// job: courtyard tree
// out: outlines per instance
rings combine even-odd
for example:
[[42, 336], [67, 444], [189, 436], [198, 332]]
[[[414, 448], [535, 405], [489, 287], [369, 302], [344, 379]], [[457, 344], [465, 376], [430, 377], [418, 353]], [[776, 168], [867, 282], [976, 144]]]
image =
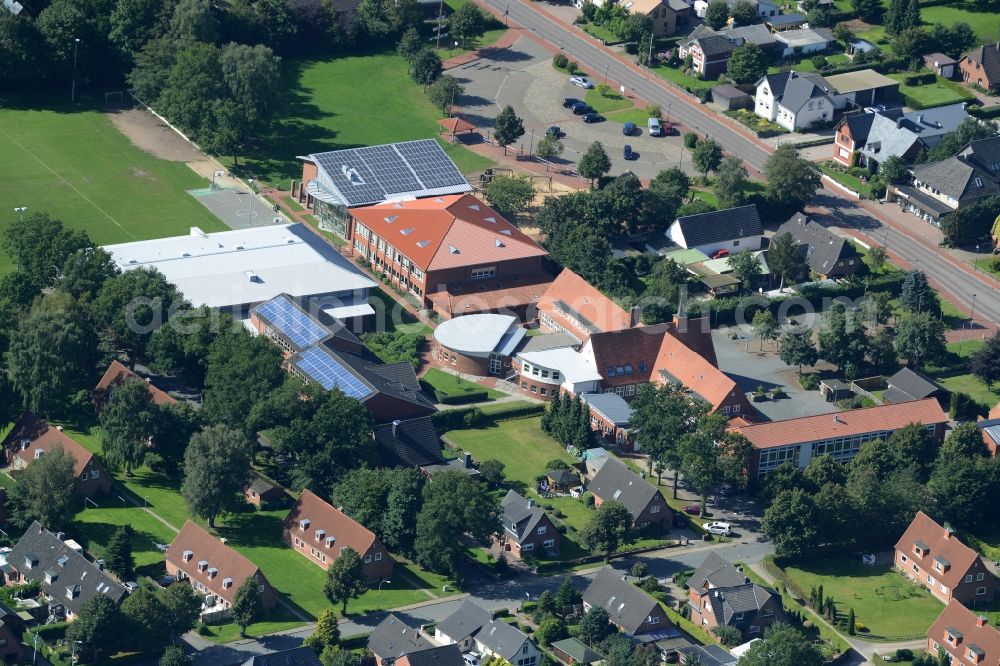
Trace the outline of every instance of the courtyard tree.
[[754, 333], [760, 337], [760, 346], [759, 351], [763, 351], [763, 345], [765, 340], [776, 340], [780, 334], [780, 327], [776, 318], [768, 309], [761, 309], [754, 314], [751, 325]]
[[109, 399], [102, 408], [99, 417], [102, 451], [107, 461], [114, 466], [122, 468], [126, 476], [131, 476], [133, 470], [142, 464], [155, 428], [154, 423], [158, 411], [152, 400], [147, 384], [141, 377], [128, 377], [111, 391]]
[[429, 86], [440, 77], [443, 69], [442, 63], [437, 53], [429, 48], [425, 48], [418, 52], [412, 61], [411, 72], [411, 78], [417, 83], [425, 87]]
[[120, 580], [132, 580], [135, 566], [131, 542], [134, 532], [132, 525], [123, 525], [116, 530], [106, 545], [104, 557], [107, 569], [117, 575]]
[[796, 327], [787, 330], [782, 336], [779, 343], [779, 357], [785, 364], [798, 366], [797, 373], [801, 375], [803, 365], [812, 366], [818, 359], [818, 354], [812, 339], [812, 331], [805, 327]]
[[835, 365], [842, 371], [849, 365], [858, 368], [864, 360], [868, 345], [867, 334], [857, 312], [849, 316], [843, 304], [835, 302], [824, 316], [822, 326], [818, 336], [819, 357]]
[[516, 115], [512, 105], [506, 105], [496, 117], [494, 129], [494, 139], [504, 150], [505, 155], [507, 147], [523, 136], [525, 132], [522, 119]]
[[167, 616], [168, 611], [156, 593], [148, 587], [141, 586], [123, 600], [120, 607], [124, 623], [123, 628], [128, 635], [128, 642], [143, 652], [152, 652], [162, 649], [170, 640], [167, 630], [169, 624]]
[[909, 177], [909, 172], [905, 161], [900, 157], [896, 155], [892, 155], [882, 162], [879, 166], [879, 173], [887, 184], [897, 184], [902, 182]]
[[175, 582], [160, 592], [160, 599], [166, 609], [167, 627], [168, 637], [175, 639], [194, 628], [199, 620], [203, 599], [187, 582]]
[[718, 198], [720, 209], [732, 208], [743, 204], [745, 199], [744, 191], [747, 184], [748, 173], [741, 160], [734, 156], [728, 156], [723, 159], [718, 167], [713, 190]]
[[525, 174], [517, 174], [509, 176], [496, 176], [484, 187], [484, 194], [490, 205], [506, 218], [515, 221], [524, 213], [535, 196], [535, 190], [530, 177]]
[[423, 41], [416, 27], [409, 27], [401, 36], [396, 48], [398, 54], [407, 61], [409, 67], [412, 63], [416, 55], [424, 48]]
[[869, 260], [874, 271], [880, 272], [888, 259], [888, 254], [886, 248], [880, 245], [877, 245], [872, 247], [869, 253]]
[[781, 278], [782, 284], [795, 282], [807, 269], [805, 259], [799, 245], [791, 234], [786, 232], [772, 237], [768, 251], [768, 263], [773, 273]]
[[484, 483], [458, 472], [444, 472], [436, 475], [433, 483], [425, 484], [423, 492], [423, 504], [416, 517], [416, 534], [414, 546], [416, 560], [423, 566], [435, 572], [457, 575], [459, 562], [463, 551], [458, 538], [463, 534], [468, 534], [481, 543], [486, 543], [500, 528], [500, 508], [496, 499], [490, 495]]
[[359, 554], [351, 547], [342, 548], [340, 553], [327, 570], [327, 578], [323, 588], [324, 594], [331, 603], [341, 605], [342, 613], [346, 614], [349, 600], [358, 598], [368, 590], [368, 580], [364, 568], [364, 564]]
[[412, 555], [416, 529], [413, 518], [419, 511], [423, 503], [422, 492], [425, 482], [418, 469], [378, 469], [360, 468], [346, 473], [334, 487], [330, 497], [334, 505], [342, 508], [347, 515], [370, 529], [392, 551]]
[[721, 144], [713, 139], [705, 139], [697, 144], [692, 152], [692, 162], [696, 170], [702, 173], [703, 177], [707, 178], [707, 174], [718, 169], [723, 159], [723, 152]]
[[317, 655], [321, 654], [325, 649], [339, 645], [340, 641], [340, 634], [337, 617], [333, 608], [326, 608], [319, 616], [312, 634], [304, 640], [303, 644], [312, 648]]
[[632, 524], [632, 516], [628, 509], [621, 501], [611, 500], [603, 503], [598, 507], [580, 533], [583, 544], [592, 551], [604, 551], [606, 561], [622, 545], [630, 540]]
[[879, 18], [883, 10], [883, 3], [879, 0], [851, 0], [852, 7], [857, 16], [868, 23], [875, 23]]
[[190, 512], [194, 515], [206, 519], [210, 528], [214, 528], [216, 516], [224, 512], [235, 510], [245, 502], [242, 494], [250, 480], [251, 446], [244, 433], [224, 425], [214, 425], [200, 431], [192, 437], [184, 456], [185, 475], [181, 487], [181, 493]]
[[448, 75], [444, 75], [439, 78], [427, 88], [427, 94], [432, 103], [436, 107], [440, 109], [443, 115], [450, 115], [451, 109], [456, 99], [464, 93], [464, 88], [455, 77]]
[[680, 383], [666, 382], [660, 388], [650, 384], [641, 384], [631, 405], [633, 413], [631, 424], [643, 449], [648, 455], [649, 472], [659, 474], [668, 469], [674, 472], [673, 497], [677, 497], [678, 476], [682, 458], [679, 445], [684, 436], [691, 433], [706, 410], [702, 403], [690, 399], [690, 395]]
[[800, 157], [794, 145], [785, 143], [780, 145], [768, 159], [764, 169], [767, 183], [766, 194], [772, 202], [788, 207], [799, 209], [813, 198], [821, 183], [820, 172], [814, 164]]
[[[767, 64], [765, 56], [761, 48], [752, 42], [747, 42], [733, 50], [726, 73], [736, 84], [750, 84], [755, 83], [767, 72]], [[756, 9], [751, 5], [753, 11], [756, 15]]]
[[599, 140], [591, 143], [578, 162], [578, 171], [581, 176], [588, 179], [592, 188], [597, 180], [607, 174], [611, 168], [611, 161], [603, 145]]
[[778, 556], [794, 559], [806, 556], [819, 544], [821, 538], [818, 532], [819, 518], [819, 511], [812, 497], [799, 487], [779, 492], [765, 511], [762, 526], [763, 531], [773, 543]]
[[1000, 377], [1000, 331], [986, 340], [981, 348], [972, 354], [970, 358], [970, 372], [986, 385], [988, 389], [992, 390], [993, 385]]
[[260, 584], [256, 577], [247, 578], [237, 590], [231, 609], [231, 615], [239, 628], [241, 637], [246, 636], [246, 630], [259, 616], [263, 609], [259, 588]]
[[603, 607], [594, 605], [588, 610], [580, 620], [578, 637], [585, 643], [591, 646], [596, 646], [611, 634], [613, 630], [608, 613]]
[[95, 322], [113, 345], [128, 355], [131, 366], [140, 358], [144, 357], [151, 334], [168, 320], [170, 311], [183, 303], [183, 297], [174, 285], [167, 281], [163, 274], [154, 268], [139, 267], [122, 273], [107, 280], [101, 288], [91, 307]]
[[67, 528], [77, 509], [77, 501], [74, 492], [76, 478], [75, 461], [72, 455], [65, 452], [58, 443], [54, 448], [28, 466], [18, 477], [18, 482], [10, 489], [9, 500], [12, 520], [18, 527], [27, 528], [33, 521], [37, 521], [48, 529], [57, 530]]
[[824, 658], [817, 647], [799, 631], [784, 623], [776, 623], [765, 630], [763, 640], [755, 641], [748, 650], [740, 658], [736, 666], [822, 666]]

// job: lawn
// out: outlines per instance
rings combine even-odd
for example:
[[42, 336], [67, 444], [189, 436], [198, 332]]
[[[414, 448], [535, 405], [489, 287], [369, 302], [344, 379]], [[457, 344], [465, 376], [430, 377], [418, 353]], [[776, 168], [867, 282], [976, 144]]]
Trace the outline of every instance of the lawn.
[[137, 567], [144, 567], [161, 563], [164, 559], [164, 553], [156, 548], [156, 544], [169, 544], [175, 536], [175, 532], [144, 510], [129, 504], [123, 509], [119, 501], [116, 506], [105, 501], [100, 509], [89, 506], [75, 516], [70, 532], [92, 553], [97, 557], [104, 557], [107, 544], [119, 526], [130, 525], [134, 531], [132, 542], [133, 555]]
[[957, 341], [946, 343], [946, 348], [949, 352], [954, 353], [963, 358], [968, 358], [974, 353], [983, 347], [984, 343], [982, 339], [975, 339], [974, 335], [970, 333], [966, 333], [965, 339], [961, 341]]
[[872, 189], [869, 183], [865, 183], [858, 177], [839, 170], [824, 163], [819, 163], [818, 166], [823, 173], [852, 191], [856, 192], [867, 198], [872, 197]]
[[695, 90], [704, 89], [709, 89], [720, 83], [718, 81], [704, 80], [695, 78], [686, 74], [680, 70], [670, 67], [664, 66], [652, 67], [652, 71], [664, 79], [684, 88], [690, 88]]
[[504, 397], [505, 393], [487, 388], [436, 368], [430, 368], [420, 380], [427, 384], [431, 389], [447, 395], [457, 397], [473, 393], [485, 391], [488, 400]]
[[635, 104], [629, 99], [617, 92], [612, 92], [607, 96], [602, 95], [595, 89], [587, 89], [584, 99], [586, 103], [593, 107], [596, 112], [602, 114], [629, 109]]
[[834, 599], [838, 613], [845, 614], [853, 607], [858, 621], [868, 627], [873, 638], [894, 639], [921, 638], [940, 613], [944, 606], [923, 588], [911, 583], [896, 571], [883, 567], [868, 567], [851, 558], [842, 558], [786, 567], [785, 571], [805, 592], [822, 584], [825, 595]]
[[[285, 59], [283, 73], [284, 92], [274, 127], [245, 158], [244, 171], [285, 189], [291, 179], [301, 178], [302, 166], [296, 155], [369, 145], [434, 137], [438, 136], [440, 111], [431, 104], [422, 88], [410, 79], [405, 61], [393, 51], [320, 60]], [[459, 145], [441, 143], [463, 172], [477, 171], [491, 166], [492, 162]]]
[[[8, 207], [0, 219], [0, 235], [14, 218], [10, 208], [27, 205], [29, 212], [45, 212], [63, 221], [68, 227], [85, 231], [96, 244], [106, 244], [184, 234], [194, 225], [208, 231], [225, 230], [224, 224], [185, 190], [204, 188], [207, 182], [182, 163], [160, 160], [136, 147], [116, 129], [104, 113], [84, 107], [57, 106], [53, 109], [21, 108], [0, 108], [0, 199]], [[12, 270], [9, 258], [0, 251], [0, 276]]]
[[649, 116], [646, 110], [642, 108], [630, 108], [609, 113], [605, 116], [608, 121], [620, 123], [631, 122], [638, 127], [645, 129]]
[[908, 86], [903, 81], [908, 74], [903, 72], [898, 74], [892, 74], [888, 76], [900, 82], [899, 89], [908, 105], [921, 108], [928, 108], [968, 101], [975, 99], [974, 93], [957, 83], [938, 77], [936, 83], [917, 86]]
[[[401, 306], [391, 297], [380, 289], [371, 289], [369, 293], [369, 302], [376, 311], [375, 330], [390, 332], [398, 331], [420, 335], [426, 335], [431, 333], [432, 329]], [[379, 321], [380, 316], [383, 321]]]
[[[784, 71], [793, 70], [797, 72], [813, 72], [817, 71], [815, 66], [812, 61], [812, 55], [807, 55], [802, 57], [797, 60], [784, 60], [777, 64], [768, 67], [768, 73], [772, 74]], [[850, 62], [850, 58], [845, 53], [838, 53], [836, 54], [818, 54], [824, 56], [831, 66], [839, 66], [844, 65]]]
[[582, 30], [594, 37], [605, 42], [619, 42], [620, 40], [611, 30], [604, 26], [591, 23], [587, 23], [580, 26]]
[[[499, 20], [494, 17], [490, 14], [486, 12], [488, 30], [485, 31], [483, 35], [460, 48], [449, 52], [453, 54], [458, 54], [488, 46], [499, 40], [506, 30]], [[452, 12], [456, 11], [464, 5], [469, 3], [470, 0], [445, 0], [445, 4], [450, 8]], [[449, 45], [453, 44], [453, 41], [448, 41]], [[442, 53], [442, 58], [446, 57]]]
[[[246, 635], [254, 637], [273, 634], [277, 632], [296, 628], [304, 624], [303, 620], [297, 618], [288, 611], [279, 607], [275, 611], [269, 614], [266, 620], [253, 623], [247, 628]], [[239, 627], [233, 621], [218, 625], [207, 625], [198, 633], [209, 640], [219, 643], [229, 643], [240, 639]]]
[[[964, 374], [951, 377], [942, 378], [937, 380], [940, 384], [950, 391], [954, 392], [959, 391], [967, 394], [979, 402], [984, 404], [990, 408], [1000, 402], [1000, 391], [995, 388], [992, 390], [988, 389], [984, 383], [977, 378], [970, 374]], [[969, 341], [967, 341], [965, 346], [969, 347]], [[994, 383], [994, 387], [999, 386]]]

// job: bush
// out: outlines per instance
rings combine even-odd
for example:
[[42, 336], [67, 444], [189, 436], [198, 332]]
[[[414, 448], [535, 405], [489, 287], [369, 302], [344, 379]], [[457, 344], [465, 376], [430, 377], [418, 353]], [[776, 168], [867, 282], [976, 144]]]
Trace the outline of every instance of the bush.
[[692, 132], [684, 133], [683, 142], [685, 147], [689, 149], [693, 149], [697, 145], [699, 138], [697, 134]]
[[575, 61], [569, 60], [565, 66], [566, 71], [571, 74], [575, 74], [579, 71], [579, 67]]
[[808, 391], [815, 390], [819, 388], [820, 379], [818, 375], [814, 373], [810, 373], [799, 376], [799, 382], [803, 389]]
[[568, 59], [563, 53], [559, 53], [554, 55], [552, 61], [554, 66], [560, 69], [565, 69], [568, 63]]
[[901, 648], [897, 649], [895, 655], [896, 661], [911, 661], [913, 658], [913, 650], [905, 648]]
[[646, 114], [649, 118], [653, 118], [662, 119], [662, 107], [658, 104], [649, 104], [645, 109]]
[[488, 393], [486, 390], [478, 391], [474, 391], [458, 394], [453, 394], [438, 390], [434, 390], [434, 394], [437, 402], [445, 404], [464, 404], [474, 402], [485, 402], [488, 398]]
[[607, 98], [611, 97], [615, 94], [610, 86], [604, 83], [596, 85], [596, 90], [600, 96]]
[[904, 77], [904, 84], [913, 87], [929, 84], [936, 83], [937, 79], [935, 74], [932, 72], [925, 72], [921, 73], [911, 74]]
[[473, 427], [486, 421], [486, 417], [480, 409], [475, 407], [465, 408], [439, 411], [433, 414], [432, 420], [436, 428], [441, 431], [456, 429]]
[[814, 55], [810, 60], [813, 65], [817, 70], [821, 70], [828, 66], [828, 61], [826, 57], [822, 55]]

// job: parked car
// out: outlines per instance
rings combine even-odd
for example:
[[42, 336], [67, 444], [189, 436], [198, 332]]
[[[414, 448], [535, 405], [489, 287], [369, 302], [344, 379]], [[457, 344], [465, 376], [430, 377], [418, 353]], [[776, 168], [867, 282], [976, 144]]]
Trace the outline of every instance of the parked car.
[[647, 122], [647, 129], [650, 136], [662, 136], [662, 126], [658, 118], [650, 117]]
[[635, 124], [631, 122], [624, 123], [622, 131], [623, 135], [630, 136], [635, 132], [636, 128]]
[[579, 102], [571, 107], [572, 112], [576, 115], [582, 115], [593, 112], [593, 109], [589, 105], [583, 102]]
[[730, 256], [730, 251], [726, 249], [720, 249], [713, 253], [711, 256], [712, 259], [718, 259]]
[[679, 135], [679, 129], [670, 122], [662, 122], [662, 134], [665, 136]]
[[590, 89], [594, 88], [594, 84], [585, 77], [571, 77], [569, 82], [574, 85], [586, 89]]
[[481, 661], [481, 657], [478, 653], [473, 651], [474, 652], [469, 652], [462, 655], [464, 663], [468, 666], [480, 666]]
[[581, 102], [583, 101], [576, 98], [567, 97], [563, 99], [562, 104], [564, 108], [570, 108], [577, 104], [583, 103]]
[[730, 536], [732, 527], [731, 524], [724, 522], [715, 521], [703, 524], [703, 528], [710, 534], [722, 536]]
[[583, 121], [586, 123], [595, 123], [604, 121], [605, 119], [604, 117], [598, 114], [590, 112], [583, 115]]
[[547, 128], [546, 134], [550, 134], [556, 138], [561, 138], [565, 136], [565, 132], [561, 130], [560, 126], [551, 126]]
[[623, 157], [626, 161], [635, 159], [636, 155], [633, 151], [631, 145], [625, 143], [623, 150]]
[[689, 504], [682, 507], [682, 512], [692, 515], [699, 515], [701, 509], [700, 504], [694, 503], [696, 504]]

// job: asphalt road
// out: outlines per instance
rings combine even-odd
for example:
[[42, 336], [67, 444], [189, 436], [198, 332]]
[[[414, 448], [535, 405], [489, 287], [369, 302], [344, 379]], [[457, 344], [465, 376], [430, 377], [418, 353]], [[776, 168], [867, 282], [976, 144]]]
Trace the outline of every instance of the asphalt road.
[[[624, 86], [644, 100], [661, 105], [671, 121], [680, 123], [682, 132], [693, 130], [719, 141], [728, 153], [738, 156], [752, 169], [762, 171], [770, 152], [742, 133], [722, 122], [710, 111], [688, 103], [680, 97], [688, 95], [673, 87], [652, 73], [639, 73], [562, 23], [548, 18], [530, 5], [530, 0], [477, 0], [502, 15], [507, 10], [511, 23], [522, 26], [580, 63], [588, 70], [604, 76], [606, 66], [608, 78]], [[974, 293], [977, 297], [975, 305], [976, 319], [1000, 323], [1000, 292], [993, 283], [959, 269], [937, 248], [889, 225], [884, 225], [856, 203], [827, 188], [822, 188], [813, 203], [829, 212], [827, 222], [839, 226], [857, 229], [868, 235], [873, 243], [887, 242], [891, 254], [895, 254], [917, 269], [924, 271], [946, 296], [967, 311]], [[914, 225], [912, 233], [919, 234], [919, 224]]]

